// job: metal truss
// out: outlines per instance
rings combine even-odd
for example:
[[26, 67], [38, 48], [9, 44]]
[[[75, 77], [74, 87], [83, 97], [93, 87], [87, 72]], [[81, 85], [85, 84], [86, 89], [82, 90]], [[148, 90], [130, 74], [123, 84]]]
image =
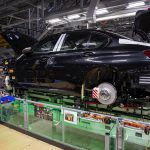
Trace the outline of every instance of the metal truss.
[[[66, 28], [71, 28], [69, 27], [75, 28], [79, 26], [84, 26], [84, 28], [87, 24], [87, 20], [93, 22], [95, 18], [95, 11], [94, 13], [95, 8], [102, 9], [107, 7], [109, 9], [109, 13], [108, 14], [100, 15], [100, 17], [104, 17], [112, 15], [117, 15], [121, 13], [127, 13], [131, 11], [126, 9], [125, 9], [127, 4], [130, 2], [134, 2], [139, 0], [120, 0], [122, 1], [114, 0], [109, 0], [109, 4], [107, 0], [0, 0], [0, 25], [1, 31], [4, 31], [10, 29], [17, 30], [28, 35], [35, 37], [36, 39], [40, 39], [46, 34], [49, 32], [54, 32], [54, 30], [59, 30], [57, 29], [63, 30]], [[59, 18], [63, 20], [64, 24], [50, 24], [46, 22], [46, 20], [53, 19], [55, 18]], [[71, 15], [73, 14], [80, 14], [81, 18], [81, 19], [73, 21], [66, 18], [68, 17], [65, 16]], [[104, 28], [107, 29], [111, 29], [113, 25], [116, 28], [117, 21], [120, 22], [120, 18], [115, 20], [110, 22], [114, 24], [108, 24]], [[145, 0], [142, 0], [147, 4], [144, 8], [150, 6], [150, 2]], [[103, 26], [102, 23], [97, 23], [94, 25], [103, 28]], [[126, 19], [122, 19], [121, 22], [125, 21], [126, 23]], [[127, 25], [127, 30], [129, 29], [128, 26], [130, 25]], [[104, 21], [100, 21], [98, 22], [102, 22]]]

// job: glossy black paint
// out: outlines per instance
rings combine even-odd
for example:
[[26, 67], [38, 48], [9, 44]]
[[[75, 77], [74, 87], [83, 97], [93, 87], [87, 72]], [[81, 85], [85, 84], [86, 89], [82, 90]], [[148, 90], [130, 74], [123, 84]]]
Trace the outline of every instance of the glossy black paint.
[[[15, 63], [15, 67], [16, 85], [30, 87], [35, 87], [39, 88], [44, 87], [56, 89], [66, 90], [72, 90], [78, 93], [81, 93], [81, 89], [83, 82], [85, 85], [85, 89], [91, 89], [96, 86], [104, 82], [108, 82], [112, 84], [116, 87], [118, 93], [118, 97], [125, 97], [132, 96], [147, 97], [147, 90], [149, 89], [149, 85], [144, 86], [139, 84], [139, 77], [143, 74], [149, 74], [150, 64], [150, 58], [144, 55], [144, 50], [150, 50], [150, 47], [148, 46], [128, 44], [119, 44], [119, 39], [124, 39], [131, 40], [126, 37], [109, 32], [97, 30], [92, 30], [87, 30], [72, 31], [56, 35], [52, 35], [41, 41], [37, 44], [32, 47], [32, 53], [22, 55], [17, 58]], [[82, 33], [87, 33], [90, 35], [94, 35], [93, 38], [100, 36], [105, 37], [104, 43], [102, 43], [97, 47], [99, 43], [89, 42], [88, 44], [82, 43], [82, 46], [87, 44], [90, 47], [82, 49], [81, 47], [72, 49], [65, 49], [65, 40], [67, 39], [67, 35], [76, 34], [76, 38], [80, 37]], [[65, 35], [64, 39], [59, 43], [57, 49], [60, 45], [59, 51], [54, 51], [56, 47], [58, 40], [57, 40], [56, 44], [52, 49], [53, 51], [37, 51], [42, 44], [50, 40], [54, 37], [58, 37], [59, 40], [60, 35]], [[140, 89], [141, 94], [138, 94]], [[43, 49], [45, 50], [45, 46]]]
[[[124, 70], [128, 69], [129, 70], [136, 69], [144, 67], [150, 63], [150, 59], [145, 56], [143, 52], [145, 50], [149, 50], [150, 48], [150, 47], [143, 46], [137, 45], [120, 45], [119, 42], [119, 38], [125, 38], [119, 36], [112, 33], [102, 31], [94, 30], [87, 30], [87, 32], [96, 32], [100, 33], [105, 34], [109, 37], [109, 42], [106, 46], [94, 49], [93, 48], [89, 49], [87, 49], [81, 50], [83, 49], [61, 51], [57, 52], [38, 52], [38, 53], [34, 51], [39, 45], [35, 46], [32, 54], [22, 56], [16, 63], [16, 70], [20, 70], [18, 75], [17, 73], [18, 81], [22, 82], [28, 82], [28, 78], [27, 78], [22, 74], [26, 74], [30, 79], [32, 75], [33, 79], [35, 77], [40, 80], [45, 79], [45, 76], [46, 77], [51, 80], [63, 80], [75, 83], [81, 83], [83, 80], [85, 75], [92, 69], [98, 67], [110, 67], [115, 69]], [[32, 73], [28, 76], [28, 71]], [[51, 74], [49, 73], [47, 72], [51, 72]]]
[[27, 47], [33, 46], [37, 41], [33, 38], [19, 32], [15, 31], [4, 31], [6, 32], [2, 32], [1, 34], [5, 40], [9, 43], [17, 56], [21, 54], [23, 49]]

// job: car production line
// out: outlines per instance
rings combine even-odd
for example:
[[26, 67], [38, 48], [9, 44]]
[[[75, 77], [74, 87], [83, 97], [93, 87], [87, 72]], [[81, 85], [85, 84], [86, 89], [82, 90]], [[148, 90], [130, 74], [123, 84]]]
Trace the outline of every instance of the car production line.
[[[47, 138], [51, 138], [68, 144], [69, 145], [73, 145], [77, 148], [82, 147], [92, 149], [97, 149], [101, 148], [102, 149], [106, 148], [105, 142], [105, 132], [114, 128], [111, 124], [114, 121], [110, 119], [110, 116], [105, 118], [94, 118], [97, 120], [102, 120], [102, 125], [102, 127], [99, 123], [95, 129], [96, 122], [93, 124], [92, 118], [89, 118], [87, 122], [79, 118], [75, 122], [72, 129], [72, 125], [67, 126], [61, 122], [63, 120], [63, 116], [61, 115], [62, 111], [50, 108], [50, 110], [45, 109], [44, 106], [46, 104], [41, 104], [40, 106], [33, 104], [28, 103], [27, 106], [29, 108], [26, 112], [24, 109], [26, 108], [19, 104], [16, 105], [14, 101], [9, 107], [5, 104], [8, 98], [6, 98], [2, 102], [2, 107], [1, 111], [2, 121], [7, 122], [11, 124], [14, 124], [22, 128], [24, 128], [32, 132], [37, 133]], [[72, 96], [62, 95], [61, 91], [59, 94], [57, 92], [47, 89], [40, 90], [35, 87], [43, 84], [37, 85], [39, 84], [32, 84], [36, 86], [34, 87], [31, 83], [31, 87], [26, 88], [27, 83], [23, 84], [24, 89], [16, 86], [16, 95], [17, 97], [22, 95], [22, 91], [26, 99], [34, 100], [30, 103], [34, 103], [35, 99], [42, 102], [46, 101], [50, 104], [54, 104], [61, 106], [67, 106], [72, 107], [72, 106], [76, 108], [75, 113], [80, 108], [85, 108], [88, 110], [101, 112], [105, 114], [110, 113], [107, 109], [116, 111], [117, 112], [111, 115], [125, 115], [130, 116], [131, 113], [134, 118], [134, 114], [137, 118], [139, 114], [147, 119], [149, 111], [142, 108], [137, 109], [136, 111], [130, 106], [122, 108], [118, 111], [117, 108], [108, 108], [104, 106], [93, 101], [88, 101], [84, 103], [87, 105], [80, 104], [78, 96]], [[143, 134], [149, 134], [149, 126], [140, 127], [137, 123], [137, 125], [129, 121], [126, 126], [137, 128], [139, 128], [146, 133], [133, 132], [133, 136], [142, 138], [144, 136]], [[4, 64], [7, 68], [11, 77], [13, 77], [14, 71], [13, 67], [13, 63], [6, 60]], [[133, 146], [134, 142], [138, 145], [139, 149], [144, 149], [148, 142], [147, 139], [145, 143], [137, 143], [137, 139], [136, 139], [132, 144], [133, 148], [138, 146], [137, 145]], [[135, 43], [127, 39], [123, 41], [119, 40], [120, 44], [135, 45]], [[115, 146], [114, 136], [116, 131], [113, 131], [112, 137], [109, 140], [114, 144], [111, 144], [113, 150]], [[20, 117], [20, 112], [23, 112], [20, 118], [14, 116], [16, 112]], [[43, 120], [43, 119], [50, 118], [47, 120], [52, 121], [52, 126], [51, 123]], [[96, 130], [100, 130], [99, 135], [95, 134]], [[60, 87], [60, 84], [56, 83], [54, 87]], [[129, 143], [126, 146], [125, 141], [124, 147], [128, 149]], [[46, 112], [50, 112], [49, 117], [44, 116], [48, 113]], [[69, 114], [74, 117], [78, 114]], [[128, 139], [128, 135], [126, 135], [127, 141], [131, 138]], [[62, 37], [58, 38], [64, 39], [65, 35]], [[66, 87], [66, 85], [62, 84], [62, 87]], [[139, 42], [138, 42], [136, 44], [143, 45]], [[17, 60], [21, 60], [20, 56]], [[68, 113], [72, 113], [75, 111], [71, 111]], [[69, 123], [73, 119], [69, 119]], [[80, 139], [81, 135], [84, 137]], [[32, 117], [34, 118], [30, 117], [30, 112]], [[93, 139], [94, 136], [97, 139]], [[75, 128], [75, 134], [74, 131], [74, 126]], [[62, 43], [61, 40], [58, 41]], [[17, 98], [14, 99], [17, 101]], [[126, 114], [127, 108], [128, 110]], [[39, 118], [41, 118], [39, 122]], [[88, 142], [86, 141], [91, 140]], [[22, 102], [25, 103], [25, 101]], [[126, 132], [129, 133], [129, 131]]]
[[[25, 38], [23, 34], [19, 34], [16, 32], [4, 33], [2, 34], [9, 43], [17, 54], [15, 58], [7, 59], [3, 59], [3, 66], [1, 72], [5, 84], [1, 86], [6, 88], [0, 90], [1, 94], [0, 101], [0, 118], [1, 122], [16, 129], [21, 130], [45, 140], [54, 141], [56, 146], [60, 147], [64, 145], [66, 149], [113, 150], [127, 150], [129, 149], [142, 150], [150, 148], [150, 125], [149, 121], [150, 117], [150, 112], [149, 105], [150, 99], [149, 95], [150, 93], [149, 88], [150, 84], [149, 80], [150, 58], [150, 44], [132, 40], [124, 36], [108, 31], [104, 31], [97, 29], [84, 29], [64, 32], [48, 36], [39, 42], [35, 41], [24, 43], [20, 48], [20, 43]], [[25, 48], [32, 43], [36, 43], [31, 47]], [[23, 52], [17, 53], [18, 48]]]

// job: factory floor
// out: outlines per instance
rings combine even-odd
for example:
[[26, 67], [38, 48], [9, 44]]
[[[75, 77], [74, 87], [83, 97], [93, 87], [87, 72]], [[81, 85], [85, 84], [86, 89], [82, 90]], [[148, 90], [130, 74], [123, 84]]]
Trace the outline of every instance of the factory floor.
[[2, 125], [0, 125], [0, 150], [42, 150], [40, 149], [45, 150], [61, 150], [61, 149], [54, 146], [50, 145], [46, 143], [31, 137], [22, 133], [21, 133], [9, 128]]

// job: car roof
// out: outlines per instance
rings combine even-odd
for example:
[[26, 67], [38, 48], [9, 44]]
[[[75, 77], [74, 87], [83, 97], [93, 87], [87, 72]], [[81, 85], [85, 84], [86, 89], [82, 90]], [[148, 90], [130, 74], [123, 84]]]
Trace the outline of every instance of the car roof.
[[70, 30], [62, 32], [55, 34], [54, 34], [48, 36], [52, 36], [65, 33], [72, 32], [98, 32], [109, 35], [110, 36], [117, 38], [121, 38], [130, 39], [130, 38], [117, 33], [115, 33], [111, 31], [104, 30], [98, 29], [77, 29], [75, 30]]
[[121, 38], [126, 39], [132, 40], [131, 39], [127, 37], [113, 32], [99, 29], [78, 29], [76, 30], [71, 30], [65, 31], [58, 33], [52, 34], [47, 36], [39, 42], [41, 43], [42, 41], [46, 41], [44, 40], [51, 38], [49, 37], [55, 36], [66, 33], [70, 33], [73, 32], [71, 33], [80, 32], [97, 32], [108, 35], [109, 36], [117, 39]]
[[105, 34], [106, 34], [113, 37], [120, 38], [130, 39], [130, 38], [125, 36], [118, 33], [114, 33], [114, 32], [108, 30], [96, 29], [84, 29], [82, 30], [73, 30], [76, 31], [85, 31], [98, 32]]

